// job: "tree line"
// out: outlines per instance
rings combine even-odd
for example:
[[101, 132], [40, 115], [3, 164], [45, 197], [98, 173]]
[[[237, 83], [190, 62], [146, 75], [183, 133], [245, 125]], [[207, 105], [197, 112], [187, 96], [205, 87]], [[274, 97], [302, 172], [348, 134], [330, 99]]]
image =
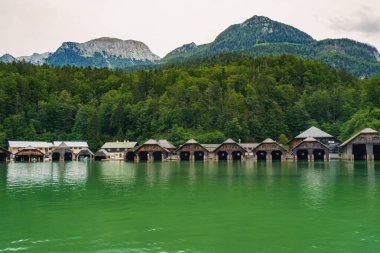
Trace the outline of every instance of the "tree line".
[[246, 142], [258, 142], [269, 137], [284, 143], [310, 126], [317, 126], [343, 140], [355, 132], [365, 127], [380, 129], [380, 75], [363, 80], [358, 79], [343, 70], [337, 70], [317, 61], [307, 60], [288, 55], [253, 58], [236, 54], [221, 54], [205, 58], [147, 69], [135, 69], [130, 71], [89, 68], [37, 66], [22, 62], [0, 65], [0, 144], [5, 145], [7, 140], [87, 140], [91, 148], [97, 150], [105, 141], [120, 140], [135, 140], [141, 143], [150, 138], [167, 138], [177, 145], [181, 144], [193, 137], [203, 143], [219, 143], [229, 138]]

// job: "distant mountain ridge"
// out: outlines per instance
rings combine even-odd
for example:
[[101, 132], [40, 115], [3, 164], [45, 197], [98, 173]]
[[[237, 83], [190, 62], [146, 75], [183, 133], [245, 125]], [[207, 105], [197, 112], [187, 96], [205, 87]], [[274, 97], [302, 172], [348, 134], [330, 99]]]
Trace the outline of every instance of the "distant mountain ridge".
[[24, 61], [36, 64], [46, 64], [54, 66], [63, 66], [68, 65], [80, 67], [96, 67], [119, 68], [126, 68], [137, 65], [150, 65], [155, 64], [161, 59], [157, 55], [153, 54], [147, 46], [142, 42], [131, 40], [125, 40], [125, 41], [115, 38], [103, 37], [83, 43], [71, 42], [64, 42], [55, 52], [51, 53], [38, 54], [36, 53], [31, 56], [26, 56], [15, 58], [13, 56], [7, 55], [0, 58], [0, 61], [7, 62], [20, 61]]
[[214, 41], [208, 44], [198, 45], [194, 43], [186, 44], [176, 49], [169, 53], [163, 58], [162, 62], [174, 62], [196, 57], [203, 57], [223, 52], [238, 52], [254, 56], [292, 54], [301, 57], [322, 61], [336, 68], [344, 69], [359, 77], [366, 77], [380, 72], [380, 55], [378, 51], [375, 47], [349, 39], [329, 39], [318, 41], [314, 40], [311, 36], [293, 27], [270, 19], [262, 16], [254, 16], [240, 24], [236, 24], [229, 27], [224, 31], [218, 35]]
[[141, 42], [133, 40], [122, 40], [115, 38], [103, 37], [82, 43], [72, 42], [65, 42], [54, 52], [20, 57], [16, 58], [8, 54], [0, 57], [0, 62], [26, 61], [35, 64], [46, 64], [54, 66], [61, 66], [70, 65], [80, 67], [130, 68], [136, 66], [144, 66], [185, 61], [192, 58], [207, 57], [215, 54], [229, 52], [236, 52], [253, 56], [291, 54], [299, 57], [317, 60], [339, 69], [345, 69], [357, 77], [366, 77], [376, 74], [380, 74], [380, 54], [376, 48], [367, 44], [348, 39], [329, 39], [318, 41], [306, 33], [298, 29], [262, 16], [254, 16], [240, 24], [232, 25], [217, 36], [213, 42], [201, 45], [189, 43], [175, 49], [166, 55], [163, 59], [152, 53], [148, 46]]

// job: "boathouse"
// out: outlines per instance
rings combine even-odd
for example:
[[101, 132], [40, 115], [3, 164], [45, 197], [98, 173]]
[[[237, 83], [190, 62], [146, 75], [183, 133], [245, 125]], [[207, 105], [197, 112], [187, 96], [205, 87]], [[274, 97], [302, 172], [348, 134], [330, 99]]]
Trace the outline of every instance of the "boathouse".
[[30, 146], [27, 147], [15, 153], [15, 159], [16, 161], [25, 162], [35, 162], [33, 161], [39, 162], [44, 160], [44, 158], [45, 154], [38, 149], [34, 147]]
[[67, 147], [71, 150], [74, 156], [75, 156], [83, 149], [88, 149], [88, 143], [85, 141], [54, 141], [53, 144], [55, 148], [59, 147], [62, 143], [65, 143]]
[[366, 128], [356, 134], [350, 138], [341, 145], [341, 158], [349, 160], [380, 160], [380, 133], [375, 130], [370, 128]]
[[61, 142], [58, 147], [55, 148], [52, 152], [51, 157], [53, 161], [72, 161], [75, 155], [73, 151], [70, 148], [65, 142]]
[[317, 140], [325, 145], [329, 148], [331, 154], [336, 154], [337, 158], [338, 158], [339, 151], [339, 147], [342, 142], [335, 137], [330, 134], [325, 132], [320, 129], [313, 126], [308, 129], [292, 139], [288, 142], [289, 148], [289, 150], [291, 150], [296, 146], [302, 142], [304, 140], [309, 137], [311, 137]]
[[49, 142], [31, 141], [8, 141], [8, 149], [13, 155], [20, 151], [20, 150], [24, 149], [28, 147], [32, 147], [36, 149], [37, 149], [44, 154], [49, 155], [51, 152], [53, 148], [53, 143]]
[[128, 151], [136, 147], [138, 144], [137, 142], [123, 141], [121, 142], [118, 141], [114, 142], [107, 142], [100, 148], [106, 150], [109, 155], [110, 155], [110, 159], [115, 160], [121, 160], [125, 159], [125, 155], [126, 155]]
[[200, 161], [205, 160], [209, 157], [208, 156], [209, 151], [203, 146], [193, 139], [191, 139], [182, 145], [175, 151], [179, 160], [184, 161], [193, 161], [195, 160]]
[[11, 158], [12, 153], [9, 151], [1, 147], [0, 148], [0, 162], [9, 161]]
[[94, 160], [98, 161], [105, 160], [109, 160], [110, 158], [110, 156], [106, 150], [102, 149], [98, 150], [94, 155]]
[[228, 139], [216, 147], [213, 151], [213, 155], [215, 160], [244, 160], [247, 150], [233, 140], [232, 139]]
[[270, 160], [268, 161], [277, 160], [284, 160], [285, 158], [286, 150], [279, 144], [275, 141], [269, 138], [267, 138], [267, 139], [260, 143], [253, 151], [253, 158], [256, 160]]
[[91, 159], [90, 160], [94, 159], [94, 155], [91, 150], [88, 149], [88, 148], [84, 148], [80, 151], [79, 152], [76, 157], [76, 161], [77, 160]]
[[[133, 152], [135, 161], [160, 161], [169, 159], [171, 152], [175, 151], [175, 146], [168, 141], [166, 140], [155, 140], [151, 139], [146, 142], [140, 146], [136, 148]], [[130, 156], [128, 153], [126, 157]]]
[[316, 139], [312, 137], [308, 137], [302, 141], [295, 146], [292, 150], [293, 155], [295, 160], [329, 160], [330, 158], [329, 147], [324, 144]]

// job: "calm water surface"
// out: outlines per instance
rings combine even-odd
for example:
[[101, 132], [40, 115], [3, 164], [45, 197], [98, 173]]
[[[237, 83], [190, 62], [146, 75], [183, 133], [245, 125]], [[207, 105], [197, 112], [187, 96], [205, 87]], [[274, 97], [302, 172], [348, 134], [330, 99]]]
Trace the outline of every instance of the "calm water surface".
[[380, 252], [380, 163], [331, 162], [327, 163], [260, 163], [249, 161], [240, 163], [227, 162], [185, 163], [174, 162], [152, 163], [98, 162], [44, 163], [25, 164], [21, 163], [0, 164], [0, 252], [223, 252], [361, 252]]

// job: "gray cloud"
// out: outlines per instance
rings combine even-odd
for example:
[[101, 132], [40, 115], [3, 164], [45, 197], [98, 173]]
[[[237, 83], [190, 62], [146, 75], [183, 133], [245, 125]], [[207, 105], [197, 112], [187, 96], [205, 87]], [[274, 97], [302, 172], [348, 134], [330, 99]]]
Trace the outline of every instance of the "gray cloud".
[[343, 18], [339, 17], [329, 19], [331, 23], [330, 27], [335, 30], [339, 31], [350, 32], [359, 32], [368, 35], [372, 35], [380, 33], [380, 16], [374, 16], [370, 8], [366, 6], [362, 6], [360, 10], [354, 12], [348, 17]]

